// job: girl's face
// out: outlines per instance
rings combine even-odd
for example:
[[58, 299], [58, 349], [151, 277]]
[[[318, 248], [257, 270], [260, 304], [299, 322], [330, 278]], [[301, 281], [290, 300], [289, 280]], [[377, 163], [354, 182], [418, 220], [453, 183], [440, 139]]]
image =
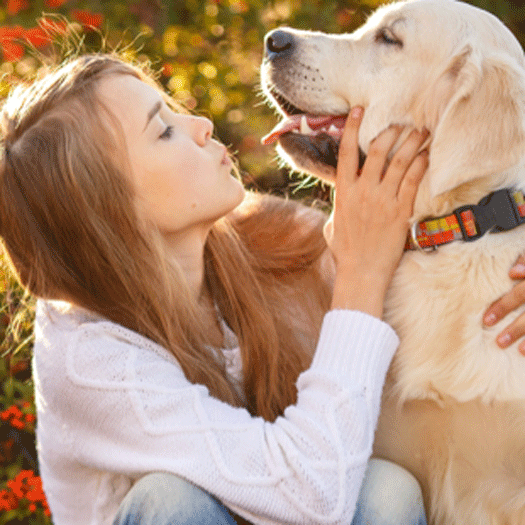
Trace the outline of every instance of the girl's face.
[[136, 208], [140, 217], [157, 226], [163, 235], [173, 241], [197, 235], [201, 237], [205, 236], [214, 222], [240, 204], [244, 196], [244, 189], [241, 183], [231, 175], [232, 166], [225, 147], [212, 138], [213, 124], [207, 118], [175, 113], [166, 105], [158, 91], [131, 75], [116, 75], [103, 80], [99, 87], [99, 95], [121, 124], [128, 151]]

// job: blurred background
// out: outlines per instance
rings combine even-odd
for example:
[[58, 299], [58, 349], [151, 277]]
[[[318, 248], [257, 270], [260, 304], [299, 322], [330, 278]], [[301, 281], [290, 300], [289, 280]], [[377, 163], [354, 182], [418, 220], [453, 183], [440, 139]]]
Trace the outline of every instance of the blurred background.
[[[175, 98], [192, 110], [213, 120], [218, 138], [237, 156], [242, 176], [248, 186], [263, 191], [300, 197], [326, 199], [329, 191], [323, 184], [311, 180], [307, 182], [279, 166], [272, 146], [261, 146], [260, 139], [278, 122], [275, 113], [266, 106], [260, 93], [258, 69], [262, 58], [262, 44], [265, 33], [280, 25], [337, 33], [350, 32], [363, 23], [372, 10], [384, 2], [380, 0], [187, 0], [124, 0], [0, 0], [0, 98], [7, 94], [14, 79], [32, 80], [42, 60], [58, 60], [72, 48], [63, 45], [64, 41], [80, 43], [86, 51], [119, 49], [135, 60], [149, 62], [158, 73], [160, 81]], [[0, 525], [28, 524], [35, 525], [52, 523], [41, 487], [34, 446], [35, 419], [30, 364], [32, 340], [33, 298], [26, 296], [4, 269], [0, 267]], [[524, 45], [525, 39], [525, 6], [517, 0], [476, 0], [467, 2], [485, 9], [500, 17]]]

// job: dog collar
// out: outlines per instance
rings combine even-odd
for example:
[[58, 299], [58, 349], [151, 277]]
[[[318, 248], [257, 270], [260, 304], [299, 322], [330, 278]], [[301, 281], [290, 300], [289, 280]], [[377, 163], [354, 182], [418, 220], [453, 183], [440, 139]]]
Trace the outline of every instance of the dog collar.
[[468, 205], [457, 208], [449, 215], [429, 219], [413, 224], [404, 250], [435, 250], [438, 246], [446, 244], [456, 240], [461, 240], [469, 242], [476, 240], [488, 232], [500, 232], [510, 230], [525, 222], [525, 196], [523, 192], [510, 189], [503, 189], [494, 192], [485, 197], [476, 205]]

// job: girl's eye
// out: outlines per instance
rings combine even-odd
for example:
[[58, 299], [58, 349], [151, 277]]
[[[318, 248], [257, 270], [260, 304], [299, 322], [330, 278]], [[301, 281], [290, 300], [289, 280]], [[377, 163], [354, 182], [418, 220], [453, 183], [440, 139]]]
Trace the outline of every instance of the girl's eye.
[[165, 130], [160, 136], [159, 138], [162, 139], [167, 139], [171, 138], [173, 131], [173, 126], [169, 125], [168, 125]]

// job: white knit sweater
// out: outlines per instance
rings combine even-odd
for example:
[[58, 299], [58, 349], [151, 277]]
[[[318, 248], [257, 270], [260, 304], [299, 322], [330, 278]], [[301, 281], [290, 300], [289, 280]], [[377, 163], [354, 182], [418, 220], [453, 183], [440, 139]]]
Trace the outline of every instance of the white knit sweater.
[[[147, 473], [156, 471], [173, 472], [208, 491], [241, 516], [256, 524], [350, 524], [372, 445], [385, 374], [399, 340], [390, 326], [364, 313], [339, 310], [326, 314], [312, 366], [298, 378], [298, 403], [287, 408], [284, 415], [271, 424], [211, 397], [204, 386], [189, 384], [175, 359], [163, 348], [136, 333], [66, 303], [38, 301], [35, 330], [34, 373], [38, 422], [37, 441], [41, 475], [55, 525], [111, 525], [120, 503], [134, 482]], [[229, 350], [229, 372], [240, 372], [240, 353]]]

